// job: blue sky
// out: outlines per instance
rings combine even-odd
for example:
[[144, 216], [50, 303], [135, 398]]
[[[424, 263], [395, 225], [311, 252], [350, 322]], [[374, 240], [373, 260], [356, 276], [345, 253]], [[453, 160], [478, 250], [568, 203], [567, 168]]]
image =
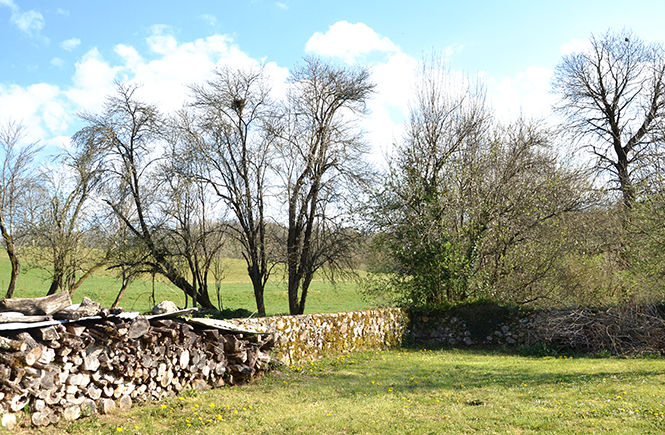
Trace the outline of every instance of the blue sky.
[[591, 33], [599, 34], [610, 28], [628, 27], [645, 40], [659, 42], [665, 41], [665, 1], [548, 1], [391, 1], [353, 1], [249, 0], [187, 1], [119, 0], [104, 2], [59, 0], [39, 1], [0, 0], [0, 124], [9, 119], [22, 121], [28, 129], [30, 141], [38, 140], [45, 145], [64, 144], [80, 125], [74, 114], [82, 110], [97, 111], [117, 80], [143, 82], [142, 98], [159, 104], [166, 112], [180, 106], [187, 97], [186, 84], [203, 82], [215, 66], [265, 64], [279, 93], [290, 68], [305, 55], [318, 55], [341, 62], [371, 66], [379, 92], [370, 105], [372, 114], [364, 126], [377, 149], [386, 148], [399, 133], [408, 105], [414, 68], [423, 55], [434, 51], [445, 55], [452, 71], [483, 76], [496, 111], [508, 118], [521, 112], [535, 116], [548, 116], [553, 97], [548, 91], [552, 72], [563, 53], [583, 47]]

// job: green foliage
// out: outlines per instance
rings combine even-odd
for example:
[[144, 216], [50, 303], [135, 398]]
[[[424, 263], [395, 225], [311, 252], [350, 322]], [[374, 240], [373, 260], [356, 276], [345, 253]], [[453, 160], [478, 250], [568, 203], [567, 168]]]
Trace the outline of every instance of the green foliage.
[[379, 236], [374, 240], [376, 250], [391, 252], [391, 267], [384, 266], [387, 279], [381, 280], [376, 274], [363, 283], [367, 294], [387, 292], [393, 294], [392, 301], [400, 306], [436, 306], [445, 302], [466, 299], [466, 286], [468, 258], [461, 255], [459, 251], [444, 234], [436, 234], [415, 226], [407, 226], [398, 230], [399, 234], [391, 238]]
[[[451, 136], [439, 143], [439, 136], [431, 139], [436, 143], [428, 144], [433, 155], [421, 155], [422, 139], [412, 132], [399, 147], [401, 154], [391, 162], [392, 167], [384, 188], [376, 197], [372, 217], [378, 230], [375, 239], [376, 260], [369, 270], [377, 275], [367, 280], [363, 288], [368, 297], [379, 297], [398, 305], [414, 307], [436, 306], [445, 301], [452, 302], [487, 297], [506, 303], [532, 302], [550, 296], [554, 273], [566, 247], [567, 231], [564, 217], [584, 205], [585, 177], [578, 171], [563, 167], [549, 149], [548, 133], [538, 125], [519, 120], [515, 125], [490, 130], [489, 121], [478, 121], [477, 110], [468, 113], [456, 106], [454, 116], [463, 120], [465, 135], [460, 137], [456, 126], [448, 126], [454, 131], [445, 133]], [[421, 159], [431, 159], [431, 165], [423, 164]], [[447, 140], [456, 144], [452, 150]]]

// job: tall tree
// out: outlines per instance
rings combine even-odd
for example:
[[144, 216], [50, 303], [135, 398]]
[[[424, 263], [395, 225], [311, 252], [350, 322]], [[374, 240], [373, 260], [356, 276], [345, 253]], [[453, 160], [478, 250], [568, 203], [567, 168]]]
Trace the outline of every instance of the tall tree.
[[27, 196], [35, 179], [35, 173], [32, 168], [32, 164], [36, 155], [40, 149], [35, 143], [23, 145], [22, 142], [26, 134], [25, 129], [20, 123], [9, 121], [0, 126], [0, 162], [2, 166], [0, 170], [0, 230], [11, 265], [11, 273], [6, 295], [7, 299], [13, 297], [21, 266], [18, 256], [17, 239], [21, 237], [17, 232], [22, 219], [22, 198]]
[[[322, 268], [335, 266], [335, 262], [323, 261], [323, 255], [334, 250], [316, 249], [326, 245], [331, 246], [335, 234], [339, 235], [344, 228], [337, 212], [343, 204], [343, 192], [348, 193], [347, 198], [358, 198], [369, 172], [365, 157], [368, 149], [355, 122], [366, 110], [366, 102], [375, 89], [367, 68], [342, 68], [315, 58], [305, 58], [304, 63], [294, 68], [289, 79], [290, 87], [285, 108], [273, 132], [280, 137], [277, 171], [282, 180], [287, 210], [286, 266], [287, 270], [289, 307], [291, 314], [303, 314], [309, 287], [316, 271]], [[339, 255], [348, 255], [348, 252], [335, 251]]]
[[383, 282], [374, 290], [382, 292], [384, 287], [391, 294], [387, 299], [402, 305], [435, 305], [447, 300], [456, 301], [471, 296], [468, 283], [478, 269], [479, 248], [488, 228], [489, 211], [478, 201], [482, 200], [479, 194], [484, 184], [483, 171], [487, 169], [480, 158], [491, 128], [492, 114], [486, 104], [484, 87], [480, 84], [457, 79], [451, 75], [441, 59], [436, 58], [429, 62], [424, 60], [417, 80], [409, 119], [403, 140], [397, 143], [394, 156], [390, 162], [384, 189], [375, 197], [373, 219], [377, 232], [375, 241], [381, 252], [381, 259], [373, 268], [382, 277], [389, 277], [389, 282]]
[[549, 147], [548, 132], [536, 124], [520, 120], [506, 127], [494, 122], [490, 108], [485, 104], [485, 90], [482, 84], [451, 76], [443, 63], [436, 58], [423, 64], [404, 137], [396, 146], [383, 189], [376, 193], [372, 209], [376, 233], [374, 238], [378, 253], [366, 291], [392, 303], [409, 306], [432, 306], [474, 297], [485, 297], [523, 303], [543, 296], [543, 284], [552, 274], [553, 264], [559, 257], [563, 233], [557, 227], [559, 218], [580, 205], [579, 174], [562, 167]]
[[135, 94], [138, 86], [118, 84], [116, 95], [108, 98], [101, 113], [97, 115], [85, 113], [80, 116], [88, 125], [74, 135], [73, 140], [80, 147], [94, 147], [102, 156], [104, 163], [103, 173], [104, 193], [103, 200], [150, 255], [147, 266], [154, 272], [165, 277], [173, 284], [206, 308], [214, 308], [207, 295], [196, 293], [192, 285], [178, 269], [173, 260], [173, 253], [167, 241], [164, 223], [165, 216], [156, 204], [161, 188], [157, 174], [158, 163], [164, 152], [163, 133], [165, 126], [161, 115], [155, 106], [139, 101]]
[[592, 35], [589, 50], [565, 55], [555, 69], [553, 88], [561, 100], [554, 108], [566, 121], [566, 129], [588, 149], [596, 159], [596, 171], [609, 172], [621, 191], [623, 203], [627, 208], [631, 208], [636, 198], [636, 173], [645, 169], [654, 154], [663, 154], [658, 148], [663, 142], [663, 122], [665, 114], [665, 50], [662, 44], [646, 43], [627, 29], [620, 32], [609, 31], [598, 37]]
[[233, 222], [228, 228], [228, 233], [238, 241], [252, 283], [258, 314], [265, 317], [264, 290], [274, 264], [274, 258], [267, 240], [266, 202], [267, 188], [267, 172], [273, 151], [272, 141], [266, 130], [265, 125], [273, 109], [268, 83], [263, 68], [251, 69], [232, 69], [227, 67], [217, 70], [213, 79], [200, 86], [191, 86], [194, 99], [192, 106], [196, 114], [196, 124], [183, 112], [180, 118], [180, 126], [187, 132], [185, 144], [187, 145], [183, 154], [189, 156], [192, 162], [199, 162], [198, 169], [191, 173], [195, 178], [211, 187], [216, 195], [231, 213]]

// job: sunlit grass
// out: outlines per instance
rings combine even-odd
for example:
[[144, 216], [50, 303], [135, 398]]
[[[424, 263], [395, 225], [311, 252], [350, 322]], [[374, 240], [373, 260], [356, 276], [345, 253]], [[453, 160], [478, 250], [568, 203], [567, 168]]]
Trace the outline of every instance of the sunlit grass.
[[566, 434], [584, 433], [655, 434], [665, 432], [665, 359], [534, 358], [463, 351], [411, 351], [398, 350], [347, 355], [298, 367], [286, 367], [251, 385], [197, 393], [189, 392], [173, 399], [135, 408], [125, 413], [90, 418], [71, 424], [48, 429], [43, 433], [106, 434], [121, 432], [132, 434], [334, 434], [342, 433], [393, 434], [461, 434], [465, 433]]

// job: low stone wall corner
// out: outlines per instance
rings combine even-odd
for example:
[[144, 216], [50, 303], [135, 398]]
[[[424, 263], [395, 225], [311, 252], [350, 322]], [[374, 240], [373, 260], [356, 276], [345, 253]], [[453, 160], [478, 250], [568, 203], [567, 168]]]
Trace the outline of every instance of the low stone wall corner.
[[287, 365], [296, 365], [327, 356], [334, 356], [341, 353], [368, 350], [382, 350], [400, 346], [409, 323], [408, 311], [398, 308], [383, 308], [379, 309], [335, 313], [241, 319], [230, 320], [235, 324], [265, 331], [273, 334], [275, 342], [273, 357]]

